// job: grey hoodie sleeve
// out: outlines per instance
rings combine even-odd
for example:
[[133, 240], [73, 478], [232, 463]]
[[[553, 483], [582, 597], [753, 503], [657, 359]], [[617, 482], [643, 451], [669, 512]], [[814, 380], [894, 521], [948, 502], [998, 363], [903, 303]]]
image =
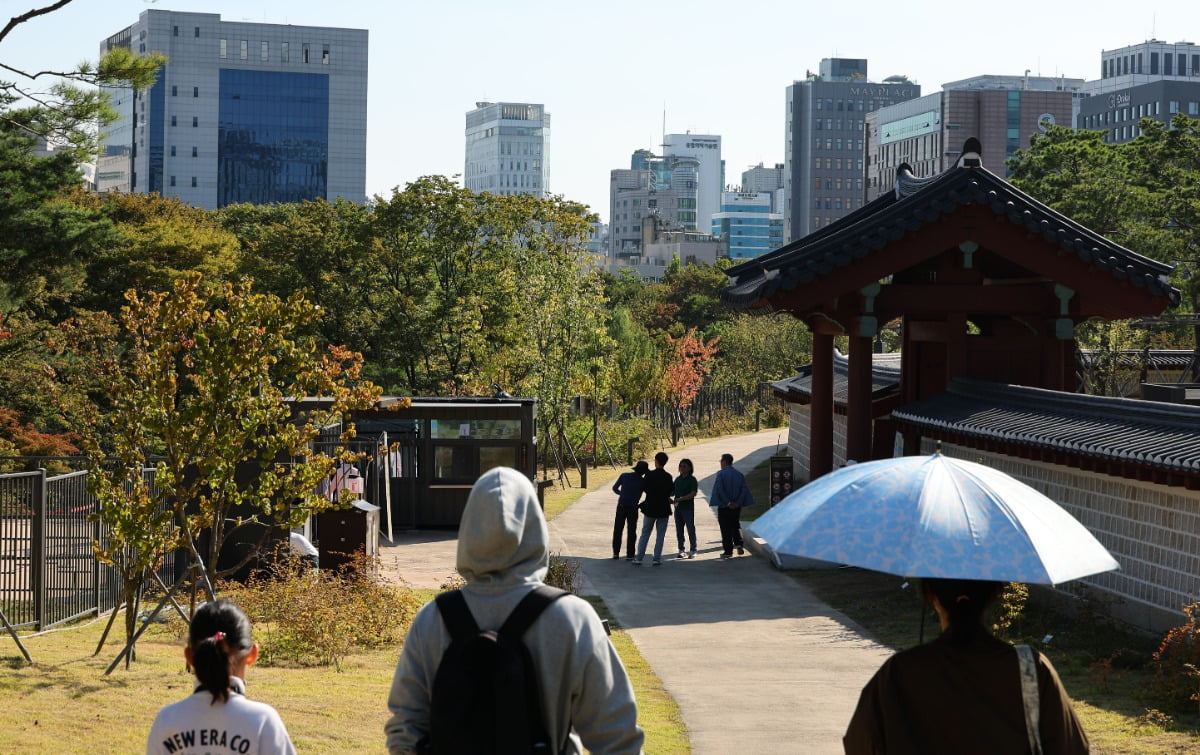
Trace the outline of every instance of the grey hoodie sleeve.
[[388, 700], [388, 707], [391, 715], [385, 726], [389, 754], [415, 753], [418, 742], [429, 734], [430, 726], [430, 703], [436, 670], [448, 641], [435, 604], [431, 601], [419, 611], [406, 638], [394, 676]]

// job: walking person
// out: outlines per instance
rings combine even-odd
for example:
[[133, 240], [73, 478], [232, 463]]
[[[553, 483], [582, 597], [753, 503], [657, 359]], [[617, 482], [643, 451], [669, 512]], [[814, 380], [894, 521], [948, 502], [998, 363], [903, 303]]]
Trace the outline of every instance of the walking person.
[[618, 494], [618, 499], [613, 530], [612, 551], [614, 560], [619, 559], [623, 538], [626, 545], [626, 560], [633, 561], [637, 536], [638, 507], [643, 491], [643, 478], [650, 468], [646, 461], [640, 459], [631, 471], [621, 474], [612, 487], [612, 491]]
[[745, 555], [740, 527], [740, 517], [742, 508], [753, 504], [753, 499], [746, 484], [744, 475], [733, 467], [733, 456], [725, 452], [720, 458], [720, 469], [716, 476], [712, 493], [709, 499], [710, 505], [715, 508], [722, 539], [722, 559], [732, 558], [735, 546], [739, 555]]
[[667, 527], [671, 512], [671, 501], [674, 491], [673, 477], [664, 469], [668, 459], [667, 453], [659, 452], [654, 456], [655, 468], [646, 474], [643, 481], [644, 498], [640, 506], [643, 515], [641, 533], [634, 565], [640, 566], [644, 558], [652, 528], [657, 533], [653, 554], [653, 566], [660, 566]]
[[161, 753], [202, 753], [216, 750], [264, 755], [294, 755], [295, 749], [277, 711], [271, 705], [246, 699], [244, 678], [248, 668], [258, 658], [258, 646], [253, 641], [250, 621], [241, 609], [226, 599], [206, 603], [196, 611], [191, 621], [184, 656], [196, 675], [197, 685], [190, 697], [165, 707], [158, 712], [148, 736], [146, 750], [149, 755]]
[[943, 634], [933, 641], [901, 652], [888, 659], [864, 688], [843, 740], [846, 755], [872, 755], [876, 753], [1053, 753], [1079, 755], [1089, 752], [1089, 743], [1060, 680], [1049, 659], [1027, 646], [1013, 646], [992, 636], [984, 624], [987, 608], [998, 599], [1005, 583], [955, 579], [923, 579], [922, 595], [938, 615]]
[[[694, 466], [688, 458], [680, 459], [678, 466], [679, 475], [674, 479], [674, 518], [680, 558], [695, 558], [697, 551], [697, 541], [695, 524], [694, 500], [698, 490], [698, 484], [694, 474]], [[690, 550], [685, 550], [685, 529], [690, 542]]]
[[[639, 755], [645, 735], [637, 723], [637, 710], [632, 683], [597, 614], [587, 601], [568, 593], [545, 605], [519, 638], [529, 653], [541, 714], [541, 727], [551, 745], [543, 751], [563, 755], [579, 755], [585, 751], [623, 755]], [[470, 617], [483, 632], [500, 633], [518, 608], [543, 588], [549, 565], [549, 532], [533, 485], [526, 476], [511, 468], [498, 467], [485, 472], [473, 486], [460, 522], [456, 568], [467, 584], [458, 592]], [[437, 698], [439, 669], [453, 639], [438, 600], [426, 604], [415, 616], [402, 648], [387, 703], [391, 715], [385, 726], [388, 751], [394, 755], [454, 750], [451, 743], [458, 735], [473, 738], [480, 732], [436, 730], [445, 706], [456, 701]], [[491, 709], [503, 702], [523, 705], [523, 700], [498, 701], [481, 696], [472, 703]], [[486, 743], [506, 753], [499, 742]], [[483, 748], [460, 750], [479, 753]]]

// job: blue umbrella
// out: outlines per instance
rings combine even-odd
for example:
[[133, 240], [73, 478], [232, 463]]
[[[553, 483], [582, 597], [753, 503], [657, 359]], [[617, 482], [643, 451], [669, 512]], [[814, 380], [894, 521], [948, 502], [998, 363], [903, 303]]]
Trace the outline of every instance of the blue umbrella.
[[931, 456], [909, 456], [850, 465], [815, 480], [786, 497], [752, 524], [753, 531], [778, 553], [853, 566], [904, 576], [1056, 584], [1120, 567], [1118, 563], [1084, 526], [1048, 497], [1004, 473], [976, 463], [949, 458], [938, 453]]

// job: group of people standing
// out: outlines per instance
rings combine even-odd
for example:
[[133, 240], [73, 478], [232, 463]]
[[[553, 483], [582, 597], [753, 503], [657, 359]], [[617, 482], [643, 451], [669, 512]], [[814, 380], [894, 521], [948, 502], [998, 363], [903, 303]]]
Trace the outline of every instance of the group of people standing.
[[[652, 565], [660, 566], [669, 519], [674, 516], [679, 558], [695, 558], [697, 551], [695, 520], [695, 501], [699, 488], [691, 459], [683, 458], [678, 463], [678, 475], [674, 477], [665, 469], [670, 457], [665, 452], [654, 455], [654, 470], [643, 460], [618, 477], [611, 490], [618, 495], [612, 545], [614, 561], [621, 558], [621, 548], [624, 541], [626, 560], [639, 567], [643, 562], [651, 534], [656, 534]], [[732, 558], [734, 549], [743, 556], [744, 549], [740, 528], [741, 509], [754, 503], [743, 474], [734, 468], [732, 454], [723, 454], [720, 461], [721, 467], [708, 500], [716, 512], [722, 540], [722, 559]], [[641, 536], [637, 536], [638, 512], [642, 514]]]

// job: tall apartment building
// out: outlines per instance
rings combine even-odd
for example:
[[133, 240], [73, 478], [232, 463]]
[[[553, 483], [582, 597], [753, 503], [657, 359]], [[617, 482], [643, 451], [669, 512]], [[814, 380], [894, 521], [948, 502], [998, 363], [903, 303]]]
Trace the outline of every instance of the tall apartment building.
[[[700, 231], [697, 223], [700, 161], [688, 156], [656, 156], [645, 149], [633, 153], [629, 169], [613, 169], [610, 174], [609, 255], [614, 258], [630, 258], [644, 255], [646, 247], [657, 234], [669, 231]], [[702, 231], [708, 233], [707, 224]]]
[[368, 34], [367, 30], [222, 21], [219, 14], [145, 10], [136, 23], [103, 40], [100, 53], [123, 46], [140, 55], [159, 50], [169, 58], [155, 84], [143, 93], [117, 88], [109, 90], [119, 118], [102, 131], [95, 185], [101, 191], [153, 192], [173, 196], [198, 207], [216, 208], [239, 202], [262, 203], [342, 198], [365, 202], [367, 72]]
[[788, 86], [786, 92], [785, 160], [787, 207], [785, 215], [785, 234], [788, 241], [795, 240], [842, 217], [862, 205], [864, 198], [864, 123], [866, 114], [879, 108], [920, 97], [920, 86], [903, 79], [875, 83], [869, 82], [867, 59], [832, 58], [821, 60], [819, 74]]
[[757, 192], [723, 192], [722, 208], [712, 219], [712, 234], [725, 243], [730, 260], [742, 261], [763, 255], [783, 245], [783, 215], [773, 211], [773, 195], [771, 191]]
[[548, 153], [551, 119], [543, 104], [499, 102], [478, 102], [475, 109], [466, 113], [466, 154], [463, 184], [472, 191], [496, 194], [531, 194], [541, 197], [549, 194], [549, 173]]
[[697, 161], [697, 177], [695, 217], [690, 219], [685, 213], [680, 219], [686, 223], [691, 221], [693, 227], [702, 231], [706, 231], [714, 214], [720, 211], [724, 184], [724, 162], [721, 155], [721, 137], [716, 135], [684, 134], [665, 134], [662, 156], [667, 159], [691, 158]]
[[969, 137], [977, 137], [983, 146], [982, 161], [984, 167], [999, 175], [1007, 175], [1007, 160], [1019, 149], [1029, 148], [1031, 136], [1045, 129], [1045, 123], [1067, 125], [1072, 124], [1073, 110], [1082, 95], [1083, 80], [1051, 77], [983, 75], [945, 84], [942, 91], [882, 108], [867, 115], [867, 200], [871, 200], [894, 188], [896, 169], [906, 162], [917, 176], [935, 175], [957, 164], [963, 144]]
[[1087, 97], [1080, 102], [1075, 123], [1076, 128], [1106, 131], [1105, 141], [1120, 143], [1132, 140], [1139, 134], [1138, 123], [1141, 118], [1148, 117], [1167, 123], [1176, 113], [1184, 113], [1194, 118], [1200, 116], [1200, 46], [1190, 42], [1168, 43], [1153, 39], [1142, 43], [1109, 51], [1101, 51], [1101, 78], [1087, 83], [1083, 89]]

